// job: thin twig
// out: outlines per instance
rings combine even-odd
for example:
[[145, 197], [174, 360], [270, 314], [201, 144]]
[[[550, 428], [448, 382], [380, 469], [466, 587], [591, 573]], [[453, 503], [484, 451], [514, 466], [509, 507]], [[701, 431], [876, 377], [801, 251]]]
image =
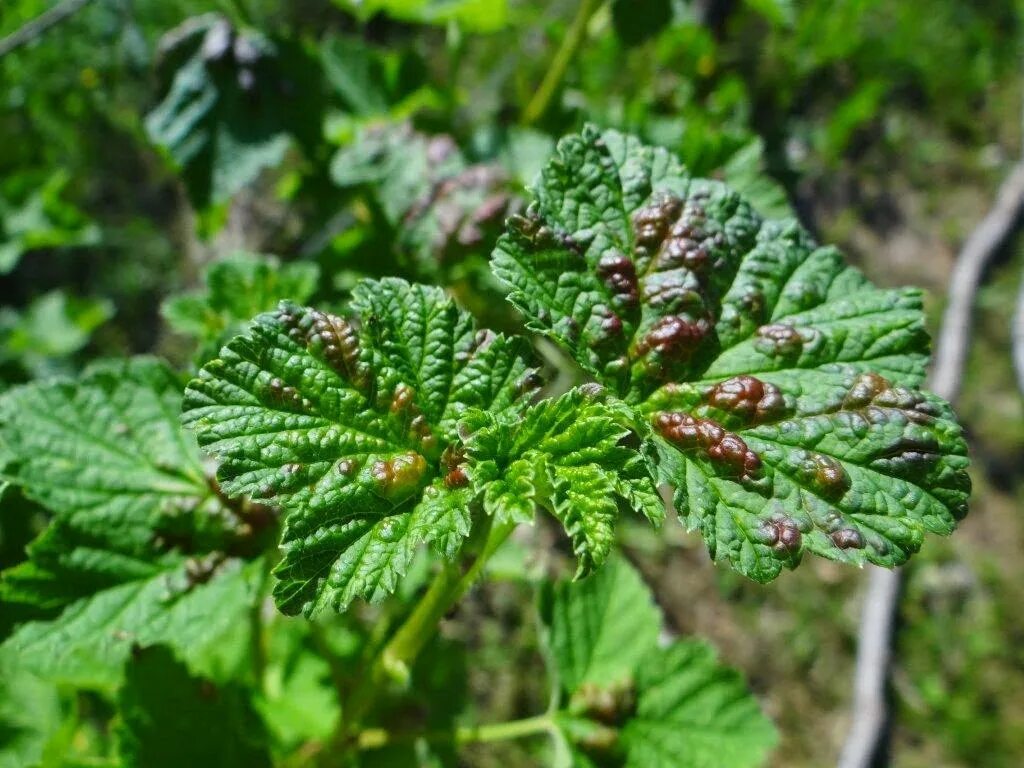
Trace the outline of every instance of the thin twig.
[[[1024, 203], [1024, 162], [1018, 164], [1000, 187], [993, 207], [965, 242], [957, 258], [948, 288], [948, 299], [935, 351], [933, 368], [929, 380], [930, 389], [947, 400], [954, 401], [959, 394], [970, 339], [972, 311], [985, 267], [1013, 229]], [[900, 571], [871, 567], [859, 630], [851, 725], [838, 764], [839, 768], [870, 768], [879, 752], [888, 721], [886, 697], [896, 613], [901, 586]], [[1014, 329], [1022, 340], [1014, 349], [1024, 358], [1024, 287], [1023, 285]], [[1024, 360], [1018, 360], [1018, 374], [1024, 386]]]
[[1024, 200], [1024, 162], [1018, 164], [1000, 187], [994, 206], [966, 241], [955, 264], [950, 283], [947, 306], [935, 351], [934, 364], [929, 387], [945, 399], [952, 401], [958, 396], [963, 368], [968, 348], [972, 310], [976, 293], [985, 267], [1013, 228]]
[[1024, 272], [1022, 272], [1011, 331], [1011, 338], [1012, 354], [1018, 388], [1021, 394], [1024, 395]]
[[0, 57], [34, 41], [43, 35], [46, 31], [69, 18], [93, 0], [64, 0], [0, 40]]
[[581, 0], [575, 16], [540, 85], [522, 113], [522, 124], [529, 125], [536, 123], [546, 113], [556, 92], [561, 84], [568, 67], [586, 38], [587, 25], [595, 12], [601, 5], [600, 0]]

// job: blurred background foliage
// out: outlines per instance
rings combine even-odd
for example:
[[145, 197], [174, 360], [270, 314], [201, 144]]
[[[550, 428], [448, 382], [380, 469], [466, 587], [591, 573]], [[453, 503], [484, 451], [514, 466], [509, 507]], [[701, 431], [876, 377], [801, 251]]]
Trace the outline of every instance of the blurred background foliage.
[[[955, 251], [989, 205], [997, 184], [1022, 151], [1022, 6], [1012, 0], [933, 0], [927, 4], [866, 0], [266, 0], [94, 0], [29, 44], [0, 55], [0, 387], [78, 369], [94, 358], [155, 351], [188, 368], [208, 358], [246, 319], [286, 296], [330, 306], [362, 275], [396, 274], [446, 285], [488, 325], [517, 327], [486, 265], [496, 235], [558, 136], [588, 121], [628, 130], [677, 152], [695, 173], [726, 179], [770, 216], [797, 215], [823, 241], [837, 242], [877, 283], [925, 285], [937, 320]], [[960, 411], [974, 440], [976, 499], [960, 536], [932, 544], [908, 569], [895, 681], [899, 717], [893, 747], [899, 766], [1019, 766], [1024, 755], [1024, 471], [1024, 406], [1009, 363], [1010, 321], [1024, 259], [1024, 244], [1009, 245], [985, 282]], [[728, 661], [743, 668], [785, 737], [775, 759], [780, 767], [830, 764], [845, 732], [861, 577], [825, 562], [808, 563], [767, 590], [710, 567], [700, 543], [672, 528], [658, 536], [626, 527], [622, 545], [649, 578], [675, 630], [710, 636]], [[522, 665], [537, 663], [529, 582], [532, 567], [512, 552], [495, 585], [471, 600], [464, 638], [476, 654], [452, 700], [512, 716], [528, 712], [541, 691], [505, 661], [510, 646]], [[0, 713], [6, 723], [66, 719], [58, 745], [105, 738], [88, 730], [103, 702], [33, 698], [30, 681], [18, 688], [28, 707]], [[329, 671], [284, 663], [303, 644], [323, 642], [315, 628], [281, 633], [277, 693], [291, 688], [314, 708]], [[37, 527], [23, 499], [6, 499], [0, 506], [0, 551], [8, 568]], [[48, 0], [5, 0], [0, 6], [0, 38], [52, 7]], [[528, 765], [534, 759], [523, 744], [469, 752], [469, 765]], [[315, 725], [267, 700], [268, 726], [284, 740]], [[561, 557], [557, 541], [542, 551]]]

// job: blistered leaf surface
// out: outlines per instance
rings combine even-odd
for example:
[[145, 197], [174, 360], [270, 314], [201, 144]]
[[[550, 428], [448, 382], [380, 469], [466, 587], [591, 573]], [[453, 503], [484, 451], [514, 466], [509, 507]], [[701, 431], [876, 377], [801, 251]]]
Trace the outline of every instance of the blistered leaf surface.
[[341, 610], [355, 597], [378, 598], [393, 591], [419, 544], [429, 542], [451, 557], [469, 531], [472, 488], [459, 476], [456, 423], [468, 408], [498, 412], [519, 407], [535, 385], [523, 342], [482, 331], [440, 290], [393, 280], [361, 283], [352, 300], [359, 317], [351, 320], [284, 302], [276, 312], [257, 317], [247, 336], [237, 338], [189, 384], [184, 403], [184, 421], [195, 430], [201, 445], [221, 460], [220, 474], [225, 492], [271, 503], [288, 511], [275, 596], [284, 612], [315, 611], [328, 605]]
[[535, 200], [524, 216], [514, 218], [494, 254], [494, 272], [510, 287], [510, 298], [533, 327], [565, 347], [586, 370], [634, 406], [652, 432], [646, 450], [658, 467], [659, 480], [676, 486], [676, 505], [688, 527], [700, 530], [716, 559], [726, 560], [752, 579], [768, 581], [809, 551], [837, 560], [897, 565], [919, 548], [925, 532], [948, 534], [965, 512], [970, 487], [963, 436], [947, 404], [915, 389], [922, 381], [928, 351], [918, 290], [875, 288], [832, 247], [819, 247], [795, 220], [764, 220], [740, 195], [718, 182], [693, 178], [670, 154], [625, 135], [588, 126], [581, 134], [563, 139], [533, 190]]

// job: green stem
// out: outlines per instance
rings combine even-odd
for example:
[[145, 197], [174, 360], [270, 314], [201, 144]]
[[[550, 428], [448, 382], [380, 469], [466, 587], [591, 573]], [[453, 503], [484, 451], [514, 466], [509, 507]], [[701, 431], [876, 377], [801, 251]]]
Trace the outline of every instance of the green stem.
[[[343, 727], [338, 735], [344, 740], [358, 725], [372, 704], [376, 694], [388, 680], [407, 679], [410, 666], [435, 633], [442, 618], [464, 595], [479, 576], [486, 562], [516, 527], [510, 522], [493, 527], [488, 516], [480, 528], [472, 533], [464, 551], [473, 558], [469, 563], [445, 563], [413, 610], [377, 656], [367, 673], [353, 692], [343, 709]], [[479, 548], [479, 539], [484, 539], [483, 545]]]
[[500, 723], [456, 728], [455, 730], [417, 733], [395, 733], [379, 728], [365, 729], [359, 733], [357, 743], [360, 750], [377, 749], [394, 743], [407, 743], [422, 738], [428, 741], [453, 743], [459, 745], [474, 743], [483, 743], [515, 739], [550, 732], [556, 727], [548, 714], [528, 718]]
[[521, 122], [526, 125], [535, 123], [544, 116], [565, 75], [569, 65], [586, 38], [587, 26], [592, 16], [601, 4], [601, 0], [581, 0], [575, 16], [540, 85], [523, 112]]

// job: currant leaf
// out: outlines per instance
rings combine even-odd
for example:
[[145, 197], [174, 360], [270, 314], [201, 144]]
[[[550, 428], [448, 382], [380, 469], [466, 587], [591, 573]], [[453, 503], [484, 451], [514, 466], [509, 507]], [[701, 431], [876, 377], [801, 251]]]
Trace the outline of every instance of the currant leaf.
[[560, 691], [571, 696], [587, 685], [609, 688], [632, 680], [635, 667], [644, 656], [656, 646], [661, 624], [661, 616], [650, 592], [638, 573], [622, 559], [612, 559], [599, 571], [581, 582], [545, 583], [540, 600], [540, 613], [545, 632], [545, 644], [549, 650]]
[[606, 567], [585, 580], [547, 584], [539, 601], [543, 640], [553, 675], [553, 706], [560, 766], [613, 765], [640, 768], [724, 766], [743, 768], [761, 765], [777, 739], [775, 731], [737, 672], [720, 664], [709, 646], [699, 641], [678, 641], [659, 647], [661, 615], [640, 575], [624, 560], [611, 560]]
[[466, 439], [466, 453], [471, 462], [470, 477], [482, 493], [486, 512], [520, 522], [532, 520], [536, 505], [546, 509], [562, 523], [571, 541], [579, 563], [578, 576], [586, 575], [603, 563], [612, 550], [616, 522], [623, 508], [645, 514], [654, 524], [660, 524], [665, 510], [642, 455], [627, 443], [633, 432], [614, 407], [606, 404], [600, 394], [580, 388], [555, 399], [539, 402], [517, 419], [478, 410], [466, 415], [462, 425], [472, 434]]
[[211, 351], [215, 353], [226, 339], [240, 332], [255, 314], [274, 309], [280, 300], [289, 299], [302, 304], [316, 291], [320, 268], [313, 262], [297, 262], [281, 263], [276, 257], [238, 252], [207, 266], [204, 275], [205, 287], [201, 290], [170, 297], [161, 308], [162, 313], [174, 330], [196, 338], [205, 345], [216, 345]]
[[720, 665], [711, 647], [700, 641], [679, 641], [666, 648], [653, 650], [639, 664], [636, 671], [636, 712], [621, 731], [621, 741], [626, 753], [625, 768], [698, 768], [711, 765], [727, 768], [746, 768], [761, 765], [777, 741], [777, 734], [736, 671]]
[[819, 247], [795, 220], [764, 220], [740, 195], [718, 182], [694, 178], [666, 151], [644, 145], [632, 137], [587, 126], [581, 134], [564, 138], [532, 191], [535, 199], [523, 216], [514, 218], [495, 249], [493, 267], [530, 326], [565, 347], [583, 368], [636, 409], [638, 421], [650, 425], [644, 449], [662, 482], [676, 486], [676, 505], [687, 527], [700, 530], [716, 560], [725, 560], [754, 580], [767, 581], [797, 564], [805, 551], [848, 562], [897, 566], [920, 547], [925, 532], [948, 534], [965, 512], [970, 489], [965, 442], [948, 404], [918, 390], [928, 359], [919, 290], [875, 288], [832, 247]]
[[452, 556], [469, 531], [472, 490], [457, 468], [458, 420], [470, 407], [499, 412], [522, 408], [537, 382], [527, 363], [527, 343], [476, 329], [471, 318], [440, 290], [391, 279], [361, 284], [352, 297], [358, 318], [348, 319], [283, 302], [277, 311], [257, 317], [247, 335], [232, 340], [186, 389], [183, 420], [195, 431], [202, 446], [222, 461], [218, 472], [226, 493], [277, 505], [287, 512], [275, 596], [282, 612], [310, 614], [329, 606], [340, 612], [356, 597], [378, 599], [393, 591], [420, 544], [431, 542], [443, 555]]
[[176, 415], [181, 403], [181, 383], [167, 365], [146, 357], [94, 366], [78, 380], [52, 380], [12, 389], [0, 398], [0, 432], [8, 454], [3, 475], [29, 498], [54, 514], [48, 526], [28, 547], [30, 560], [4, 572], [0, 585], [0, 597], [51, 609], [123, 582], [148, 578], [184, 560], [182, 549], [200, 553], [216, 549], [228, 536], [231, 522], [203, 471], [198, 447], [191, 435], [183, 434]]

